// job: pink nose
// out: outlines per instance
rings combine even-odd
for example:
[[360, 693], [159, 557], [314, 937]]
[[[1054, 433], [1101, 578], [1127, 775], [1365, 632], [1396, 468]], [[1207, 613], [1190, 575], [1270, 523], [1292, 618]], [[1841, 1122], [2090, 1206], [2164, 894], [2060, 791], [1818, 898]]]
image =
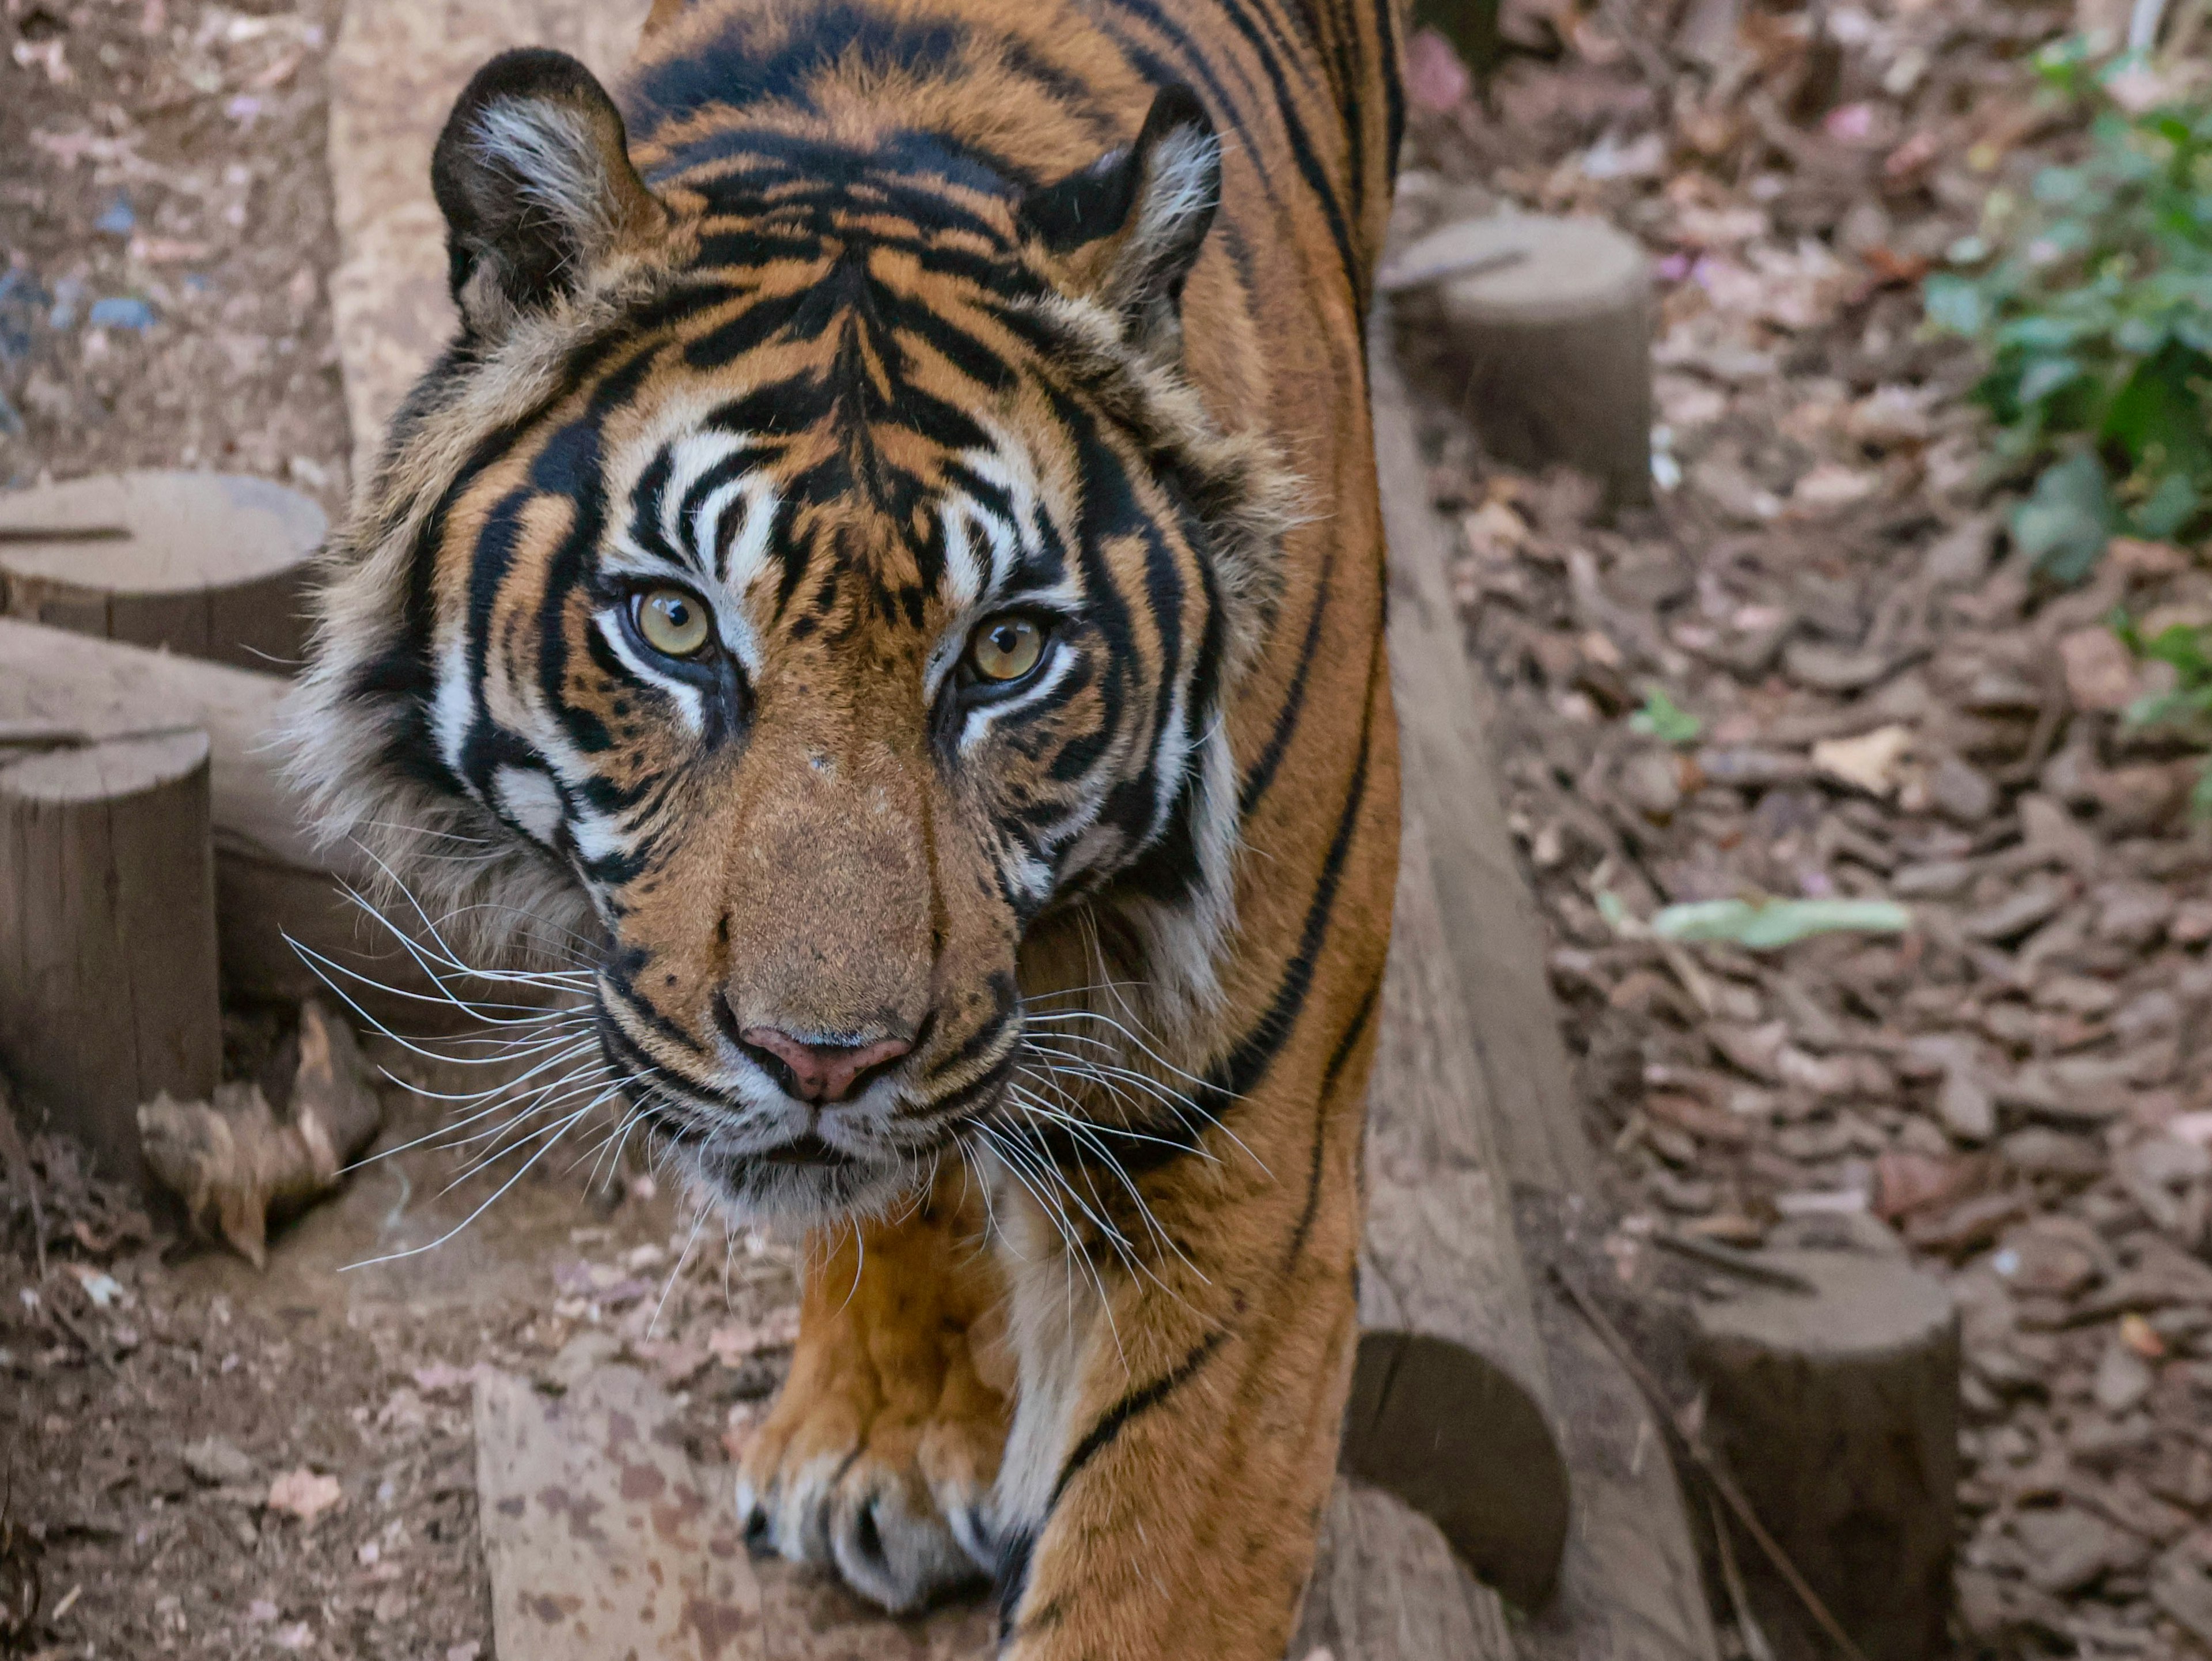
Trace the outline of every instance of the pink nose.
[[742, 1041], [772, 1054], [789, 1069], [797, 1095], [809, 1102], [837, 1103], [848, 1099], [856, 1081], [866, 1073], [905, 1055], [913, 1047], [908, 1040], [888, 1038], [859, 1044], [820, 1044], [803, 1042], [776, 1028], [753, 1025], [741, 1030]]

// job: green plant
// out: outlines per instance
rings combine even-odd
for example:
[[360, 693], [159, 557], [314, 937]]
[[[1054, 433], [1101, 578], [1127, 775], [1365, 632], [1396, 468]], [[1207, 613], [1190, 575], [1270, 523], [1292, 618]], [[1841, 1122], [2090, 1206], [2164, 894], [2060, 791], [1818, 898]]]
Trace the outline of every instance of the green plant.
[[1659, 686], [1649, 687], [1644, 706], [1629, 717], [1630, 728], [1641, 735], [1652, 737], [1667, 745], [1680, 748], [1695, 742], [1704, 729], [1700, 718], [1678, 706]]
[[2141, 110], [2122, 107], [2112, 89], [2142, 66], [2128, 59], [2097, 65], [2078, 41], [2045, 50], [2035, 61], [2051, 94], [2093, 112], [2087, 152], [2079, 164], [2039, 171], [2026, 203], [2000, 190], [1985, 206], [1983, 234], [1953, 246], [1953, 271], [1929, 277], [1923, 289], [1928, 318], [1936, 329], [1974, 340], [1989, 365], [1974, 394], [1997, 421], [2000, 466], [2034, 483], [2012, 514], [2013, 537], [2039, 568], [2063, 581], [2080, 581], [2118, 532], [2163, 540], [2190, 538], [2212, 526], [2212, 100], [2199, 93]]
[[[2148, 639], [2143, 638], [2133, 623], [2124, 616], [2115, 618], [2113, 627], [2124, 642], [2142, 659], [2169, 665], [2173, 672], [2172, 684], [2139, 697], [2124, 711], [2126, 723], [2136, 728], [2162, 728], [2200, 746], [2212, 738], [2212, 626], [2171, 625]], [[2191, 794], [2191, 807], [2198, 817], [2212, 815], [2212, 760], [2208, 760]]]

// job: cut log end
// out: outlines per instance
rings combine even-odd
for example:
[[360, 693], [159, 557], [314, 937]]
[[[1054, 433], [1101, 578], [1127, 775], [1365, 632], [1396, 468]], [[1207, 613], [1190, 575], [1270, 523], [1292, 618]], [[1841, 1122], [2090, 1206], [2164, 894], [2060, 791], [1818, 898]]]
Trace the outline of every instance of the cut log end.
[[1570, 1496], [1568, 1471], [1539, 1401], [1508, 1370], [1471, 1349], [1434, 1335], [1370, 1329], [1360, 1339], [1341, 1454], [1341, 1469], [1399, 1497], [1432, 1520], [1471, 1568], [1524, 1609], [1538, 1607], [1551, 1594], [1568, 1530]]
[[308, 559], [326, 533], [325, 516], [310, 499], [262, 478], [204, 472], [142, 472], [99, 475], [0, 496], [0, 612], [52, 626], [253, 668], [286, 670], [301, 660], [305, 642], [303, 590]]
[[[1763, 1287], [1698, 1311], [1692, 1359], [1708, 1390], [1710, 1435], [1763, 1523], [1869, 1661], [1924, 1661], [1945, 1652], [1954, 1529], [1959, 1363], [1958, 1317], [1943, 1286], [1896, 1258], [1843, 1252], [1771, 1252], [1776, 1265], [1804, 1277], [1814, 1294]], [[1745, 1560], [1754, 1611], [1783, 1658], [1831, 1653], [1799, 1601], [1757, 1561]]]
[[1443, 226], [1394, 258], [1383, 280], [1404, 290], [1429, 289], [1428, 299], [1407, 297], [1408, 320], [1431, 322], [1442, 331], [1453, 392], [1492, 454], [1510, 465], [1534, 470], [1564, 464], [1601, 479], [1614, 505], [1649, 501], [1652, 407], [1650, 278], [1645, 256], [1632, 238], [1595, 220], [1504, 215]]
[[137, 1104], [162, 1092], [205, 1096], [218, 1080], [222, 1051], [210, 814], [209, 739], [195, 730], [49, 751], [0, 768], [0, 1055], [26, 1094], [56, 1125], [84, 1141], [108, 1175], [141, 1182], [145, 1176], [134, 1118]]

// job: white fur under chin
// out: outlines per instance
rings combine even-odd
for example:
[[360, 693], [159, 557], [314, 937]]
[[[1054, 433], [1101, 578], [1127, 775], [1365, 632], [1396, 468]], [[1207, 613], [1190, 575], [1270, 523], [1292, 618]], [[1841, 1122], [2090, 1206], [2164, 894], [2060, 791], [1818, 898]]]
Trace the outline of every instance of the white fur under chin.
[[997, 1211], [1001, 1227], [995, 1254], [1009, 1284], [1009, 1337], [1016, 1359], [1018, 1384], [1016, 1409], [993, 1496], [993, 1530], [1000, 1542], [1033, 1534], [1047, 1516], [1061, 1461], [1065, 1458], [1086, 1364], [1093, 1346], [1108, 1341], [1106, 1311], [1097, 1281], [1066, 1260], [1069, 1249], [1042, 1213], [1013, 1183], [1005, 1183]]

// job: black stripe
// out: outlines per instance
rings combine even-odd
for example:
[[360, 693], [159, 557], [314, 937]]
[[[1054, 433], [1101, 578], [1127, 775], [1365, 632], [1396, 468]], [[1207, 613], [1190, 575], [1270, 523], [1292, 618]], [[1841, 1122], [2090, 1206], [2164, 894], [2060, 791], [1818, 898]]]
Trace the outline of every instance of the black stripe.
[[1379, 1001], [1381, 989], [1379, 983], [1365, 994], [1327, 1064], [1316, 1105], [1316, 1122], [1306, 1197], [1284, 1256], [1285, 1272], [1294, 1266], [1303, 1251], [1317, 1214], [1324, 1160], [1326, 1133], [1328, 1123], [1327, 1103], [1343, 1070], [1367, 1028]]
[[1289, 688], [1267, 745], [1243, 783], [1239, 803], [1240, 821], [1248, 821], [1264, 798], [1295, 734], [1303, 713], [1311, 666], [1316, 658], [1329, 602], [1334, 548], [1326, 556], [1317, 583], [1313, 608]]
[[1055, 1508], [1072, 1481], [1091, 1460], [1109, 1447], [1130, 1422], [1160, 1405], [1198, 1373], [1230, 1335], [1226, 1329], [1218, 1329], [1204, 1338], [1170, 1373], [1123, 1396], [1087, 1433], [1069, 1457], [1054, 1485], [1047, 1509], [1047, 1516]]

